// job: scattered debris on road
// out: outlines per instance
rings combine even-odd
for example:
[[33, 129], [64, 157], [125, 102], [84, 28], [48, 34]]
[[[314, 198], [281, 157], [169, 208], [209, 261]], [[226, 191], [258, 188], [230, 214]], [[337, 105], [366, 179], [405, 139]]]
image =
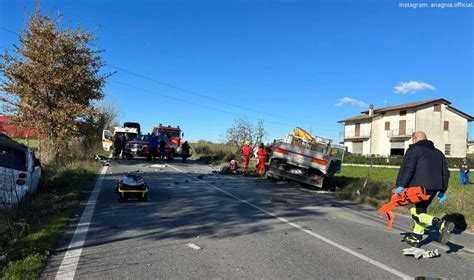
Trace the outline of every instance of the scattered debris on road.
[[441, 256], [438, 249], [430, 250], [425, 250], [421, 248], [411, 247], [409, 248], [403, 249], [403, 250], [402, 254], [408, 256], [413, 256], [417, 259], [424, 258], [433, 258]]
[[286, 200], [272, 196], [271, 198], [271, 202], [274, 203], [287, 203], [287, 200]]
[[110, 166], [110, 159], [106, 157], [98, 155], [95, 155], [94, 158], [96, 160], [100, 160], [102, 162], [102, 166]]
[[195, 250], [199, 250], [203, 249], [201, 247], [196, 245], [192, 243], [188, 243], [185, 245]]

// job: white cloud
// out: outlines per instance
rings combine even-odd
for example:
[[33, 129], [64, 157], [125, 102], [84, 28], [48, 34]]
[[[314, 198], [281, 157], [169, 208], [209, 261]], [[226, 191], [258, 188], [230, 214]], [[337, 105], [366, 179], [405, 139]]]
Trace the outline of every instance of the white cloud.
[[360, 101], [356, 99], [348, 97], [344, 97], [344, 98], [339, 99], [336, 104], [336, 106], [351, 105], [353, 106], [366, 107], [368, 106], [368, 104], [362, 101]]
[[394, 87], [395, 91], [396, 92], [402, 94], [413, 93], [418, 91], [427, 90], [436, 90], [436, 88], [432, 85], [424, 82], [418, 81], [410, 81], [408, 82], [401, 82], [396, 86]]

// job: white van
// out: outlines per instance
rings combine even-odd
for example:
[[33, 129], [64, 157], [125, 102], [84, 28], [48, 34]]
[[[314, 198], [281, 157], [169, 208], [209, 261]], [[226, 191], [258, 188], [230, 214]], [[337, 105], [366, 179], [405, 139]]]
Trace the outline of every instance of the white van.
[[16, 204], [23, 199], [29, 194], [33, 194], [37, 192], [43, 182], [42, 174], [42, 170], [40, 162], [29, 148], [15, 141], [3, 133], [0, 133], [0, 203], [10, 205]]
[[109, 130], [103, 130], [102, 137], [102, 145], [104, 150], [106, 151], [110, 151], [113, 145], [113, 139], [116, 133], [117, 134], [125, 134], [129, 140], [137, 138], [139, 134], [137, 130], [137, 128], [119, 127], [114, 127], [114, 131], [113, 132]]

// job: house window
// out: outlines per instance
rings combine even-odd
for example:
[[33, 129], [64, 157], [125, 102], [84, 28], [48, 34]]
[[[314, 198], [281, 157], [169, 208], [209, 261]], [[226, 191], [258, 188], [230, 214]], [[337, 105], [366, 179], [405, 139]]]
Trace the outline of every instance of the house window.
[[449, 121], [444, 121], [444, 131], [449, 131]]
[[451, 144], [445, 144], [445, 154], [446, 156], [450, 156], [451, 154]]
[[441, 104], [435, 104], [434, 107], [434, 112], [441, 112]]
[[399, 116], [406, 116], [407, 111], [405, 110], [399, 112]]
[[385, 131], [389, 131], [390, 129], [390, 122], [385, 122]]
[[355, 135], [353, 136], [358, 137], [360, 136], [360, 131], [361, 133], [360, 128], [361, 124], [360, 123], [356, 123], [355, 126]]

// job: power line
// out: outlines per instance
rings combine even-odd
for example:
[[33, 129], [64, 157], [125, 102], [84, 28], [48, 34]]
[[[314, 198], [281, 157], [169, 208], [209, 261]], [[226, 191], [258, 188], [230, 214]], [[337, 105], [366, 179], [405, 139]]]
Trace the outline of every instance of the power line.
[[20, 35], [16, 32], [3, 27], [0, 27], [0, 31], [1, 30], [17, 35]]
[[[288, 118], [288, 116], [282, 116], [277, 114], [261, 111], [248, 107], [236, 104], [190, 90], [165, 82], [156, 79], [125, 69], [121, 67], [110, 64], [104, 64], [107, 66], [115, 69], [138, 77], [167, 87], [176, 90], [220, 103], [224, 104], [238, 108], [255, 113], [259, 115], [273, 116], [275, 118]], [[138, 90], [145, 92], [150, 93], [164, 97], [169, 99], [204, 108], [222, 113], [239, 117], [246, 117], [246, 115], [233, 113], [228, 111], [192, 102], [167, 95], [162, 94], [121, 82], [116, 81], [112, 80], [112, 82]], [[271, 121], [267, 119], [265, 122], [282, 126], [295, 127], [295, 125], [284, 123], [279, 122]], [[18, 33], [3, 27], [0, 27], [0, 31], [1, 30], [18, 35]], [[319, 125], [320, 128], [325, 128], [325, 130], [334, 131], [340, 131], [337, 129], [329, 128], [329, 126], [325, 126]], [[304, 122], [308, 123], [317, 124], [312, 121], [305, 120]]]
[[[213, 101], [245, 110], [253, 112], [259, 114], [263, 114], [279, 118], [284, 118], [285, 116], [280, 115], [272, 113], [260, 111], [252, 108], [240, 105], [220, 99], [203, 94], [183, 88], [172, 84], [155, 79], [123, 68], [118, 66], [107, 63], [106, 66], [110, 67], [115, 69], [135, 76], [143, 79], [148, 80], [161, 85], [186, 93], [208, 99]], [[1, 30], [17, 35], [19, 35], [18, 33], [4, 27], [0, 27], [0, 31]], [[312, 121], [305, 120], [304, 122], [312, 123]], [[7, 49], [9, 48], [4, 48]]]
[[[181, 102], [198, 107], [204, 108], [210, 110], [216, 111], [222, 113], [238, 117], [246, 117], [246, 115], [238, 114], [217, 108], [192, 102], [171, 96], [153, 91], [146, 89], [141, 88], [127, 83], [121, 82], [115, 80], [111, 80], [111, 82], [137, 90], [167, 98], [173, 100]], [[264, 120], [265, 123], [269, 123], [277, 125], [291, 127], [295, 127], [295, 125], [291, 124], [272, 121], [266, 120]]]
[[[240, 105], [207, 95], [194, 91], [189, 90], [172, 84], [155, 79], [126, 69], [107, 63], [106, 65], [112, 68], [132, 75], [167, 87], [189, 94], [197, 96], [230, 106], [253, 112], [258, 114], [262, 114], [262, 113], [266, 115], [271, 116], [278, 118], [286, 118], [289, 116], [285, 116], [254, 109], [249, 107]], [[303, 120], [297, 120], [310, 123], [314, 123], [313, 121]]]

